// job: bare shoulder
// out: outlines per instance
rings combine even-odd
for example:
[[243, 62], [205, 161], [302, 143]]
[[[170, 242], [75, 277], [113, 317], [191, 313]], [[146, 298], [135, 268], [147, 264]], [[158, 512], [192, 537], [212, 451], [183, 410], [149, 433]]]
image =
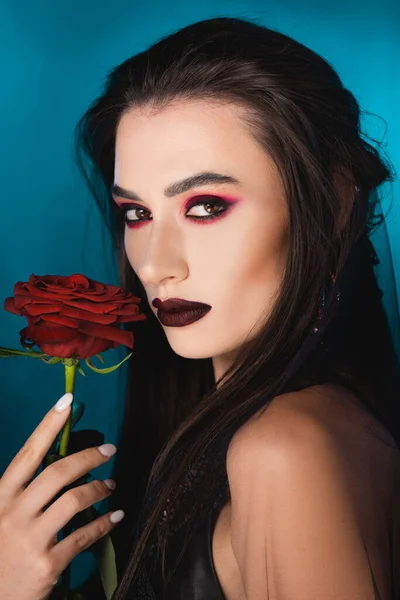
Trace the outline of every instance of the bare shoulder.
[[296, 392], [292, 392], [278, 396], [267, 406], [261, 409], [245, 423], [239, 429], [233, 437], [229, 446], [227, 456], [228, 476], [239, 462], [251, 457], [251, 453], [288, 453], [293, 446], [298, 448], [300, 443], [315, 444], [317, 438], [328, 440], [333, 434], [333, 422], [327, 418], [328, 404], [332, 404], [332, 396], [330, 392], [326, 394], [323, 401], [319, 392], [315, 387]]
[[264, 410], [260, 410], [235, 433], [228, 448], [227, 459], [228, 479], [238, 469], [245, 471], [250, 461], [255, 462], [255, 456], [265, 455], [264, 461], [286, 458], [299, 454], [300, 449], [304, 449], [304, 457], [314, 452], [319, 452], [322, 463], [331, 455], [336, 455], [350, 481], [355, 483], [355, 489], [379, 495], [379, 503], [383, 503], [387, 510], [391, 510], [390, 503], [393, 499], [390, 482], [397, 478], [400, 468], [400, 452], [392, 436], [387, 430], [350, 391], [340, 386], [332, 385], [320, 385], [278, 396]]
[[318, 385], [301, 390], [280, 395], [273, 399], [268, 406], [261, 409], [253, 416], [236, 432], [231, 441], [229, 451], [233, 453], [239, 451], [241, 447], [255, 442], [270, 445], [289, 443], [294, 440], [311, 434], [329, 437], [341, 445], [355, 438], [359, 441], [381, 442], [390, 449], [398, 451], [397, 445], [389, 431], [372, 415], [364, 404], [353, 394], [342, 386], [329, 384]]
[[[260, 410], [235, 433], [228, 448], [226, 464], [231, 496], [231, 533], [232, 547], [248, 597], [267, 597], [266, 589], [271, 585], [292, 586], [296, 589], [314, 584], [322, 589], [330, 589], [340, 583], [346, 591], [373, 576], [382, 598], [389, 598], [393, 582], [387, 566], [400, 564], [399, 491], [395, 491], [399, 480], [399, 451], [391, 435], [356, 397], [345, 389], [337, 386], [315, 386], [304, 390], [276, 397], [264, 410]], [[263, 560], [265, 556], [275, 558], [266, 570]], [[307, 570], [322, 576], [303, 579]], [[279, 580], [280, 573], [291, 573], [290, 578]], [[400, 567], [397, 568], [394, 581], [400, 580]], [[300, 564], [298, 551], [292, 551], [301, 547], [302, 559]], [[312, 588], [308, 597], [316, 597]]]

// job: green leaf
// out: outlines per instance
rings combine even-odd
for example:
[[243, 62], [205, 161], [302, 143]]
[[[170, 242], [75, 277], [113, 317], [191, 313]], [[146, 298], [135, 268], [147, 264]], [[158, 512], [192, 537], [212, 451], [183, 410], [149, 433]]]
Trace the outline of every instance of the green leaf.
[[85, 359], [85, 361], [89, 368], [93, 371], [100, 374], [106, 374], [110, 373], [114, 371], [122, 365], [125, 361], [129, 359], [132, 354], [132, 352], [126, 356], [120, 363], [112, 367], [101, 369], [95, 368], [90, 359], [90, 358]]
[[33, 350], [23, 351], [0, 347], [0, 358], [12, 358], [21, 357], [42, 358], [47, 356], [45, 353], [34, 351]]
[[60, 362], [61, 362], [62, 359], [59, 357], [53, 357], [49, 359], [44, 358], [40, 359], [47, 364], [56, 364]]
[[81, 366], [79, 366], [78, 365], [77, 370], [81, 375], [86, 376], [86, 375], [83, 370]]
[[104, 360], [102, 356], [99, 354], [94, 355], [99, 359], [102, 364], [104, 364]]
[[[98, 568], [104, 591], [107, 600], [111, 600], [113, 594], [117, 586], [117, 573], [115, 553], [110, 533], [98, 540], [86, 550], [92, 552], [96, 558], [98, 564]], [[92, 506], [74, 516], [74, 523], [78, 528], [89, 523], [101, 516], [99, 512]]]
[[105, 595], [107, 600], [111, 600], [118, 583], [117, 576], [116, 559], [113, 545], [110, 534], [108, 533], [91, 546], [98, 563], [98, 567]]

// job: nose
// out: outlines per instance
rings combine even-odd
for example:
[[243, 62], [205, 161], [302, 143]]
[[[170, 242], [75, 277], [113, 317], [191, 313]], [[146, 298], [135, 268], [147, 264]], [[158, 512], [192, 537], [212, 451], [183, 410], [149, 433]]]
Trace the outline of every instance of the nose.
[[151, 285], [156, 287], [169, 278], [181, 280], [186, 278], [188, 273], [188, 267], [187, 262], [184, 256], [183, 243], [179, 231], [169, 222], [153, 224], [147, 241], [137, 273], [139, 277], [144, 285]]

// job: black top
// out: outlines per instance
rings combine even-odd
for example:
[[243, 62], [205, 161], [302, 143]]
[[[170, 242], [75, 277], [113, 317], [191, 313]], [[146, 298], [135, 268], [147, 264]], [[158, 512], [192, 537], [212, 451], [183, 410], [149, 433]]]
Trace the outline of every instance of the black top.
[[220, 511], [216, 510], [210, 512], [204, 524], [198, 528], [174, 574], [173, 580], [168, 586], [166, 592], [166, 599], [171, 600], [226, 600], [216, 574], [215, 568], [212, 555], [212, 538], [217, 517]]
[[[216, 508], [211, 509], [205, 517], [199, 521], [182, 557], [174, 568], [173, 572], [169, 571], [170, 581], [167, 581], [166, 590], [161, 583], [161, 573], [160, 558], [156, 559], [156, 564], [151, 560], [152, 566], [146, 560], [146, 566], [142, 565], [134, 581], [130, 600], [226, 600], [219, 582], [215, 569], [212, 553], [212, 540], [217, 518], [221, 510], [221, 504]], [[116, 562], [119, 582], [122, 578], [126, 567], [127, 557], [131, 550], [132, 543], [129, 536], [123, 540], [116, 537], [117, 530], [113, 529], [112, 535], [115, 548], [119, 550], [116, 554]], [[183, 537], [179, 535], [170, 540], [167, 554], [172, 557], [172, 564], [176, 564], [175, 559], [180, 552]], [[117, 533], [122, 534], [121, 530]]]

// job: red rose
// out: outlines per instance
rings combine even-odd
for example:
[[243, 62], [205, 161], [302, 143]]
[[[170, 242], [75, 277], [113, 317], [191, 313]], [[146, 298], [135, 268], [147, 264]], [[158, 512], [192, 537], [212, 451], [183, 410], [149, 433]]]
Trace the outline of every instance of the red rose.
[[[78, 274], [67, 276], [36, 276], [32, 274], [27, 282], [17, 282], [14, 287], [14, 297], [5, 298], [4, 309], [10, 312], [27, 318], [29, 326], [20, 331], [21, 344], [29, 348], [35, 344], [46, 354], [63, 358], [87, 358], [110, 348], [116, 348], [121, 344], [133, 348], [133, 333], [120, 329], [120, 323], [146, 320], [146, 315], [140, 313], [138, 305], [142, 300], [116, 286], [107, 285]], [[25, 341], [29, 339], [31, 343]]]

